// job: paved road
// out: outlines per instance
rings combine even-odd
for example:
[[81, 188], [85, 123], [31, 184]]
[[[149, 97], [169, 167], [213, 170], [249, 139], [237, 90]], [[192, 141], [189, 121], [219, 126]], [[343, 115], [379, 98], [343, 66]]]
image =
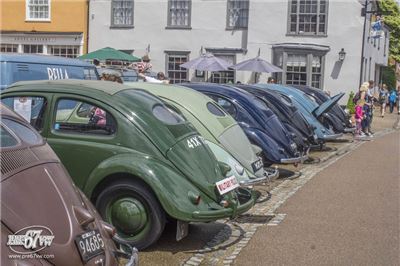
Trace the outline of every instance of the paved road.
[[236, 260], [234, 265], [400, 265], [400, 131], [390, 134], [365, 144], [322, 171], [287, 201], [276, 213], [287, 214], [284, 220], [277, 226], [262, 226]]

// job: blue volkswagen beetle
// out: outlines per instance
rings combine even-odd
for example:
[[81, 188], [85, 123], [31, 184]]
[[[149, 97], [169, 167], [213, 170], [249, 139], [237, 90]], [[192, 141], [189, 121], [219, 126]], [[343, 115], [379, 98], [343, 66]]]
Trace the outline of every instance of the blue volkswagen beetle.
[[[339, 104], [335, 104], [329, 111], [328, 113], [333, 117], [337, 117], [340, 121], [342, 124], [344, 128], [344, 132], [352, 132], [354, 131], [354, 127], [350, 119], [350, 115], [345, 112], [340, 106]], [[330, 99], [330, 96], [328, 95], [323, 91], [319, 89], [308, 86], [302, 85], [291, 85], [295, 88], [300, 90], [306, 94], [313, 99], [316, 103], [320, 105]]]
[[268, 107], [275, 113], [281, 122], [289, 132], [291, 132], [296, 143], [299, 147], [303, 147], [303, 150], [305, 150], [312, 144], [318, 144], [316, 135], [314, 133], [314, 129], [307, 121], [304, 117], [299, 111], [292, 103], [287, 101], [279, 94], [275, 92], [261, 89], [255, 86], [249, 85], [238, 85], [236, 86], [247, 91], [251, 93], [265, 102]]
[[286, 100], [291, 102], [297, 107], [304, 116], [309, 123], [314, 127], [314, 131], [318, 138], [320, 143], [330, 140], [336, 139], [341, 137], [343, 133], [335, 133], [332, 128], [332, 126], [329, 128], [325, 127], [318, 118], [319, 118], [333, 106], [344, 94], [337, 95], [321, 105], [317, 104], [310, 99], [303, 93], [297, 89], [280, 85], [274, 84], [255, 84], [255, 86], [265, 90], [271, 90], [277, 92]]
[[300, 151], [297, 146], [291, 135], [281, 123], [277, 117], [267, 106], [264, 102], [253, 95], [241, 89], [232, 86], [216, 84], [196, 83], [183, 84], [183, 85], [204, 93], [213, 99], [231, 115], [238, 123], [242, 127], [250, 141], [254, 144], [260, 147], [263, 151], [264, 163], [268, 166], [274, 163], [289, 164], [296, 164], [308, 158], [308, 150]]

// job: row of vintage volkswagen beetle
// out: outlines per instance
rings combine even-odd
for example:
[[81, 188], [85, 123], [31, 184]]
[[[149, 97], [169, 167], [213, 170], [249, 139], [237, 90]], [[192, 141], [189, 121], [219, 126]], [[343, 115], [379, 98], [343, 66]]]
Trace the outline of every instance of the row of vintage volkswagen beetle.
[[[330, 97], [320, 90], [304, 86], [289, 87], [275, 84], [229, 85], [202, 83], [187, 83], [179, 86], [143, 83], [132, 83], [121, 85], [108, 83], [113, 87], [120, 87], [121, 91], [132, 88], [139, 94], [145, 92], [151, 94], [157, 104], [164, 104], [183, 117], [195, 128], [195, 133], [191, 132], [184, 139], [188, 147], [177, 155], [187, 156], [184, 161], [197, 160], [204, 157], [196, 157], [190, 150], [200, 146], [210, 152], [214, 164], [209, 166], [212, 170], [215, 163], [221, 171], [214, 173], [218, 176], [208, 192], [199, 185], [202, 178], [207, 178], [208, 173], [197, 176], [191, 176], [190, 171], [183, 170], [184, 166], [169, 159], [187, 180], [197, 187], [199, 191], [181, 191], [188, 200], [191, 204], [190, 210], [185, 209], [185, 204], [180, 204], [181, 198], [171, 199], [165, 204], [166, 199], [159, 198], [160, 191], [153, 191], [168, 217], [178, 221], [178, 240], [185, 236], [187, 223], [202, 221], [206, 222], [226, 217], [234, 217], [250, 209], [258, 196], [251, 189], [252, 185], [259, 184], [279, 175], [278, 169], [269, 167], [274, 164], [297, 164], [307, 160], [310, 148], [321, 148], [326, 141], [339, 138], [345, 133], [353, 130], [349, 117], [337, 103], [344, 93]], [[128, 233], [107, 217], [102, 218], [116, 226], [119, 236], [125, 236], [130, 244], [142, 249], [154, 243], [162, 232], [164, 225], [156, 225], [150, 220], [145, 220], [150, 224], [147, 231], [139, 238], [130, 238]], [[87, 87], [88, 91], [98, 86], [99, 81], [62, 81], [48, 82], [43, 81], [40, 87], [51, 86], [77, 87], [81, 90]], [[29, 89], [29, 83], [12, 86], [2, 95], [2, 99], [14, 95], [21, 95], [21, 88]], [[98, 97], [109, 97], [111, 105], [114, 95], [103, 94]], [[168, 123], [157, 117], [160, 124], [167, 124], [164, 128], [169, 129]], [[135, 97], [135, 101], [147, 101], [148, 98]], [[167, 186], [163, 189], [179, 190], [179, 188]], [[132, 110], [132, 113], [142, 113], [146, 110]], [[62, 162], [64, 157], [55, 150]], [[208, 204], [200, 207], [201, 200]], [[175, 205], [167, 208], [166, 205], [171, 205], [175, 200]], [[125, 107], [129, 107], [129, 103], [124, 103]], [[131, 107], [139, 105], [133, 103]], [[196, 212], [196, 205], [200, 206]], [[178, 211], [171, 211], [174, 207]], [[162, 137], [162, 131], [158, 137]], [[201, 170], [205, 168], [197, 167]]]

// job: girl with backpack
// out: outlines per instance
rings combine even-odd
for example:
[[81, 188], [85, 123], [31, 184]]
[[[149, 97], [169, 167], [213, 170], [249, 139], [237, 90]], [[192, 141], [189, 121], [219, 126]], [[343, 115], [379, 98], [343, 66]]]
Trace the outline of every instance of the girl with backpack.
[[390, 113], [393, 113], [394, 107], [397, 101], [397, 94], [396, 90], [392, 89], [389, 94], [389, 99]]

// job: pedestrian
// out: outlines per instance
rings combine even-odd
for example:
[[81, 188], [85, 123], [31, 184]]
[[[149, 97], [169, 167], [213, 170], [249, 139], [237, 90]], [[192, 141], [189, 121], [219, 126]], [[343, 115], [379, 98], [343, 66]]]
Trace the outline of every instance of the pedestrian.
[[364, 82], [360, 88], [359, 93], [359, 99], [364, 101], [363, 108], [363, 118], [361, 122], [362, 130], [364, 134], [368, 136], [372, 136], [371, 126], [372, 118], [372, 107], [371, 100], [372, 98], [368, 96], [368, 92], [369, 86], [372, 83], [368, 82]]
[[381, 108], [381, 115], [382, 119], [384, 117], [387, 101], [387, 99], [388, 93], [386, 84], [383, 84], [382, 87], [379, 92], [379, 101]]
[[164, 73], [162, 72], [158, 72], [157, 74], [157, 78], [152, 78], [154, 77], [147, 76], [142, 73], [140, 73], [137, 75], [141, 78], [146, 82], [154, 83], [158, 83], [169, 84], [169, 80], [166, 78]]
[[364, 116], [363, 107], [365, 103], [365, 100], [361, 99], [359, 99], [355, 108], [355, 118], [356, 126], [355, 137], [359, 137], [364, 136], [364, 133], [362, 131], [362, 121]]
[[400, 116], [400, 84], [397, 89], [397, 107], [398, 113]]
[[388, 99], [389, 103], [390, 113], [393, 113], [394, 107], [396, 104], [398, 95], [397, 97], [397, 91], [394, 89], [392, 89], [389, 94]]
[[271, 84], [275, 84], [276, 83], [274, 78], [272, 77], [268, 77], [267, 83]]

